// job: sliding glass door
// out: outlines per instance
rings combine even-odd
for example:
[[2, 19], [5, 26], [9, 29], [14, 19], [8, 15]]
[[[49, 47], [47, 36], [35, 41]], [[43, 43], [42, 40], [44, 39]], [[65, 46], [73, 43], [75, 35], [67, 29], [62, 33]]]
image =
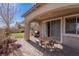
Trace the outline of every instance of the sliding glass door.
[[47, 29], [46, 33], [47, 31], [47, 36], [50, 37], [52, 37], [59, 41], [60, 41], [61, 35], [61, 19], [57, 19], [52, 21], [46, 22], [46, 31]]
[[60, 40], [61, 34], [60, 35], [61, 31], [60, 29], [61, 29], [60, 23], [61, 24], [60, 20], [53, 20], [55, 21], [51, 21], [51, 31], [50, 29], [51, 33], [51, 37], [55, 38], [56, 40]]

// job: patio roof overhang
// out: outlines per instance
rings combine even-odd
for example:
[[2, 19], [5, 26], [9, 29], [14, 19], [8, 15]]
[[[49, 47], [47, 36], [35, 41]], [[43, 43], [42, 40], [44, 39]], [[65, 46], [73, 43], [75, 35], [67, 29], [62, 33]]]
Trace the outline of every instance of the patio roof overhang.
[[79, 4], [74, 4], [76, 5], [71, 5], [58, 8], [48, 11], [44, 13], [42, 13], [39, 15], [38, 15], [35, 17], [34, 18], [32, 21], [37, 21], [41, 22], [42, 21], [47, 20], [58, 17], [64, 16], [72, 14], [76, 14], [79, 13]]

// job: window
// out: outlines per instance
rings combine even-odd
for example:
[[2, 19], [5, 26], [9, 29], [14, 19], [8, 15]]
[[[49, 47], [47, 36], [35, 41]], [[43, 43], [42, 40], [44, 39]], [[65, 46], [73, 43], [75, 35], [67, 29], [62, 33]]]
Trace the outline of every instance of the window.
[[66, 33], [72, 34], [76, 34], [76, 17], [68, 17], [70, 18], [66, 18], [66, 27], [65, 30], [66, 28]]
[[65, 33], [70, 34], [79, 34], [79, 17], [75, 16], [71, 17], [69, 17], [65, 18]]

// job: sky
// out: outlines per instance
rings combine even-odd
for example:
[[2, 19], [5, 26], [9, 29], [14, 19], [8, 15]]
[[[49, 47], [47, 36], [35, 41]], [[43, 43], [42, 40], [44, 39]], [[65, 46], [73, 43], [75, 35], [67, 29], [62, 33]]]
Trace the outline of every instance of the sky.
[[[31, 8], [33, 8], [31, 7], [35, 4], [31, 3], [16, 3], [15, 6], [17, 9], [17, 11], [14, 16], [13, 20], [14, 20], [12, 24], [10, 25], [14, 27], [16, 23], [16, 22], [20, 23], [24, 21], [24, 17], [21, 16], [26, 12]], [[0, 27], [4, 28], [5, 26], [5, 24], [0, 22]]]
[[21, 22], [25, 19], [21, 16], [26, 12], [31, 8], [32, 8], [33, 4], [34, 3], [17, 3], [16, 5], [18, 10], [15, 15], [14, 19], [15, 19], [13, 24], [12, 25], [13, 27], [16, 23], [17, 22]]

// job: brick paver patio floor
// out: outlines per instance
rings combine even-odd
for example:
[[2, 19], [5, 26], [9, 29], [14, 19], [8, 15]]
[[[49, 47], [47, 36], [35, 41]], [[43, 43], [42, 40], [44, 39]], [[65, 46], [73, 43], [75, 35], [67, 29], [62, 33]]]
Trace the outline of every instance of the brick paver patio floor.
[[32, 37], [30, 38], [31, 40], [30, 41], [20, 40], [15, 43], [19, 43], [23, 46], [21, 48], [16, 51], [15, 52], [15, 53], [18, 57], [19, 55], [22, 56], [79, 56], [79, 50], [74, 49], [66, 46], [64, 46], [62, 50], [58, 49], [57, 52], [52, 52], [52, 54], [47, 50], [45, 50], [35, 43], [36, 38]]

